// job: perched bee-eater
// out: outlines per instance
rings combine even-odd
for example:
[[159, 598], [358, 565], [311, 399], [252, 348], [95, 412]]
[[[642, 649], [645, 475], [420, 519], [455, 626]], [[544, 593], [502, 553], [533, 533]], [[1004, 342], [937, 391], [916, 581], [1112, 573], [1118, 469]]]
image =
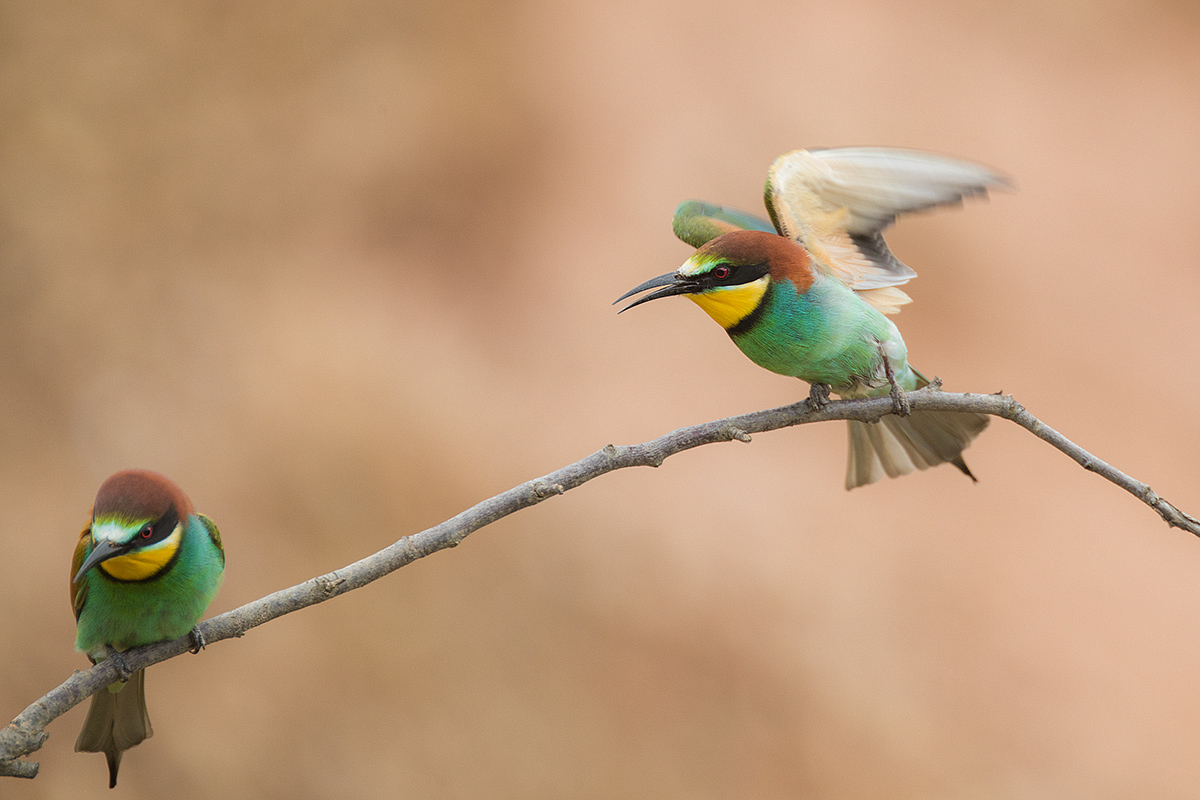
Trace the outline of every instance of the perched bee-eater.
[[849, 421], [848, 489], [949, 461], [975, 480], [960, 454], [988, 423], [986, 415], [908, 409], [902, 393], [928, 385], [929, 381], [908, 364], [904, 340], [888, 317], [911, 299], [898, 287], [917, 274], [893, 255], [881, 235], [898, 214], [951, 204], [1008, 184], [1006, 179], [981, 165], [911, 150], [859, 148], [796, 150], [778, 157], [769, 169], [764, 195], [771, 223], [743, 211], [697, 201], [685, 201], [675, 210], [675, 235], [698, 249], [678, 270], [646, 281], [617, 300], [656, 288], [622, 310], [656, 299], [680, 294], [692, 300], [721, 325], [746, 356], [767, 370], [813, 383], [813, 401], [824, 399], [823, 387], [850, 398], [892, 394], [898, 414], [884, 417], [878, 425]]
[[[196, 513], [189, 499], [175, 483], [160, 474], [139, 469], [115, 473], [100, 486], [90, 520], [82, 532], [74, 552], [70, 592], [77, 623], [76, 649], [97, 663], [134, 647], [177, 638], [191, 632], [197, 649], [204, 643], [194, 628], [223, 580], [224, 552], [218, 529], [211, 519]], [[153, 735], [145, 703], [143, 671], [139, 670], [93, 695], [87, 717], [74, 750], [106, 753], [111, 788], [115, 786], [122, 753]]]

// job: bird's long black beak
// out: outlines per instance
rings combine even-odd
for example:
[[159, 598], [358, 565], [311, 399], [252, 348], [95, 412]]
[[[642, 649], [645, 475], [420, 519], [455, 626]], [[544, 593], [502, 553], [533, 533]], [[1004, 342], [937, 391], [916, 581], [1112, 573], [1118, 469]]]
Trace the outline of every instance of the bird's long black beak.
[[99, 563], [127, 552], [129, 546], [114, 545], [107, 541], [103, 540], [96, 543], [76, 574], [72, 579], [72, 583], [78, 582], [83, 574]]
[[630, 290], [615, 301], [614, 305], [640, 292], [660, 287], [665, 287], [638, 299], [618, 311], [620, 313], [641, 304], [652, 300], [675, 295], [695, 293], [699, 287], [693, 282], [675, 272], [671, 272], [651, 279]]

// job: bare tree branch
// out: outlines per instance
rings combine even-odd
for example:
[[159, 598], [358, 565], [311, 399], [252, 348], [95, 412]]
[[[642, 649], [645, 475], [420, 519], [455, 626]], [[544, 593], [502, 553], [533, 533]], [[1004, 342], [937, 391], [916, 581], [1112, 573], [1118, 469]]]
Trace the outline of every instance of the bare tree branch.
[[[241, 635], [265, 622], [364, 586], [426, 555], [458, 545], [469, 534], [504, 517], [563, 493], [608, 472], [633, 466], [660, 466], [667, 457], [702, 445], [735, 440], [749, 443], [751, 434], [803, 424], [833, 420], [874, 422], [893, 411], [892, 397], [834, 401], [818, 409], [807, 400], [789, 406], [742, 415], [683, 428], [645, 443], [620, 447], [609, 445], [581, 460], [492, 497], [438, 525], [402, 539], [380, 551], [343, 568], [280, 591], [203, 622], [199, 627], [208, 644]], [[1175, 508], [1142, 483], [1100, 460], [1041, 422], [1009, 396], [945, 393], [935, 384], [907, 395], [912, 409], [983, 413], [1008, 419], [1065, 453], [1089, 471], [1097, 473], [1153, 508], [1169, 526], [1182, 528], [1200, 537], [1200, 522]], [[77, 673], [24, 710], [0, 734], [0, 776], [35, 777], [38, 763], [16, 760], [39, 749], [48, 737], [45, 728], [54, 719], [118, 678], [113, 662], [104, 662]], [[189, 636], [127, 651], [124, 660], [128, 670], [141, 669], [182, 654], [192, 646]]]

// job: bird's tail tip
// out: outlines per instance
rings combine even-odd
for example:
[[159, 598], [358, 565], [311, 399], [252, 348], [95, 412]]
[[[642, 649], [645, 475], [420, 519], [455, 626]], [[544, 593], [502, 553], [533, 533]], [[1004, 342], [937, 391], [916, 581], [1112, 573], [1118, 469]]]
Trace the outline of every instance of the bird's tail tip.
[[951, 463], [976, 483], [977, 479], [962, 457], [962, 452], [990, 421], [987, 415], [957, 412], [918, 410], [907, 416], [886, 416], [877, 423], [849, 422], [849, 451], [846, 482], [847, 490], [875, 482], [885, 477], [896, 477], [943, 463]]

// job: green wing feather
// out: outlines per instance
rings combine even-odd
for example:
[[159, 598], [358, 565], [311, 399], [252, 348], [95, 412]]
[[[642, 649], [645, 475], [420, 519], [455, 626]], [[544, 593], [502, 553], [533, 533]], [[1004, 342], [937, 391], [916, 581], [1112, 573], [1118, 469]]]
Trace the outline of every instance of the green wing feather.
[[90, 522], [83, 528], [73, 554], [70, 577], [70, 593], [74, 615], [77, 621], [83, 608], [87, 593], [87, 582], [83, 579], [75, 583], [74, 577], [82, 565], [91, 549], [91, 524]]
[[225, 557], [222, 540], [218, 529], [214, 521], [205, 515], [196, 513], [196, 516], [205, 528], [211, 540], [217, 549], [221, 557], [222, 566], [225, 562]]
[[673, 227], [676, 237], [697, 248], [723, 234], [739, 230], [756, 230], [771, 233], [777, 232], [770, 222], [752, 214], [737, 209], [695, 200], [688, 200], [680, 204], [674, 212]]

